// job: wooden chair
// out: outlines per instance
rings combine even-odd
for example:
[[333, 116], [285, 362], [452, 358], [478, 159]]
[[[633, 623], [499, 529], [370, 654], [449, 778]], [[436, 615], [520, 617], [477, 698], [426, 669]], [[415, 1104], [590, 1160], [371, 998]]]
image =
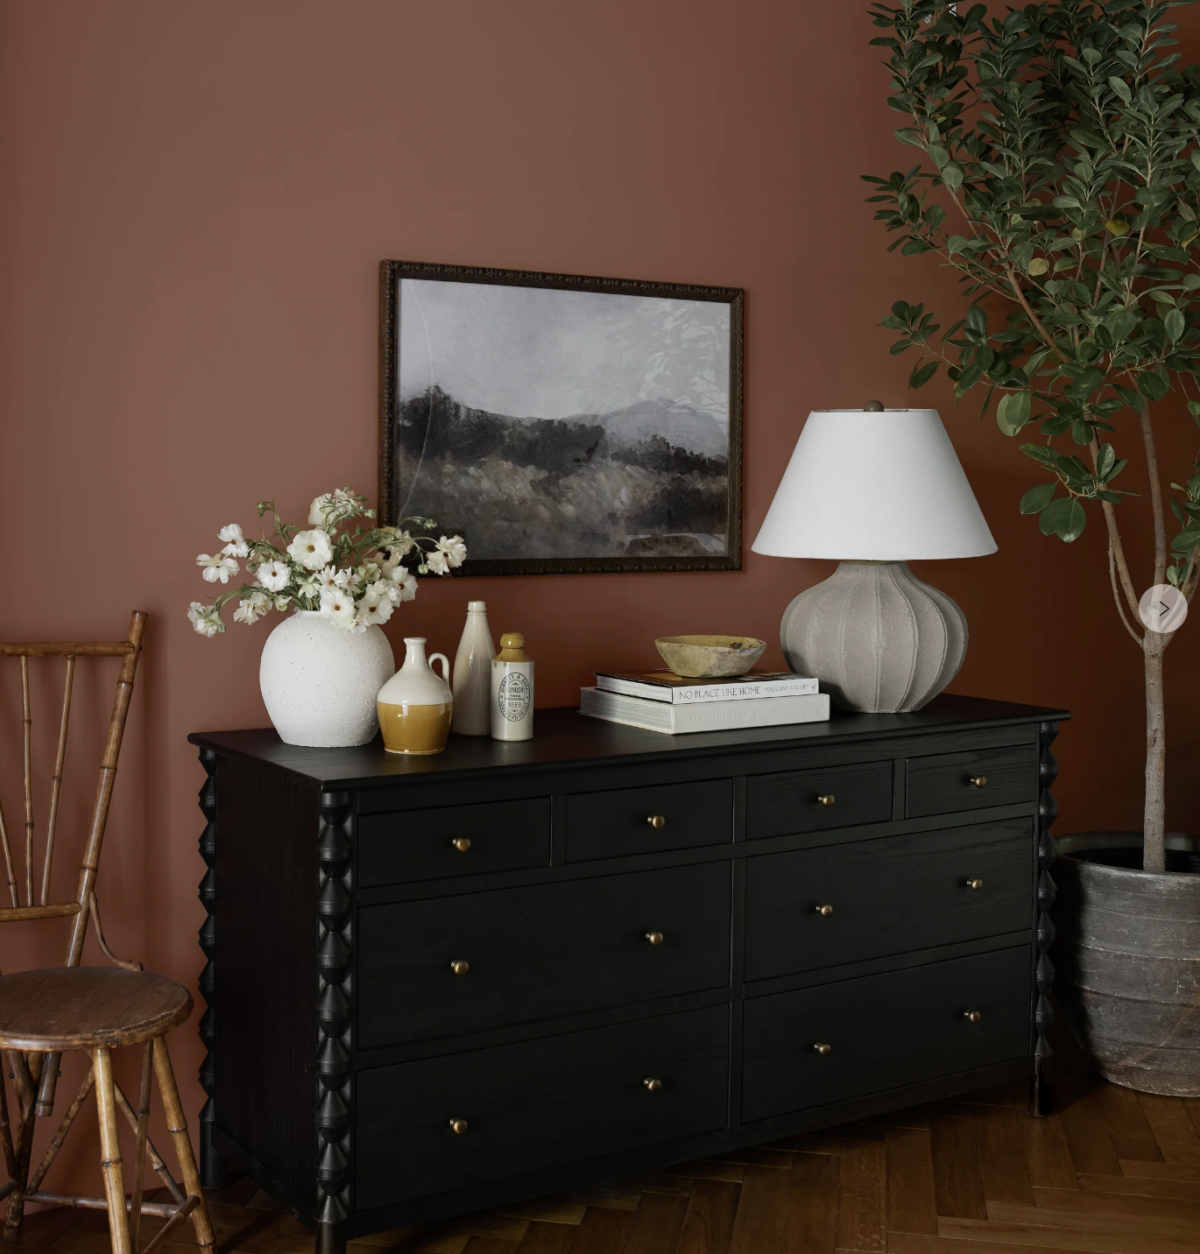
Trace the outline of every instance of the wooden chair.
[[[190, 1016], [193, 1000], [184, 986], [114, 956], [104, 940], [94, 886], [146, 617], [134, 612], [127, 641], [111, 643], [0, 644], [0, 657], [20, 658], [23, 715], [24, 833], [24, 902], [9, 834], [0, 806], [0, 836], [11, 905], [0, 907], [0, 923], [69, 917], [73, 920], [64, 966], [0, 976], [0, 1041], [14, 1085], [18, 1119], [10, 1123], [7, 1093], [0, 1080], [0, 1140], [9, 1181], [0, 1188], [0, 1200], [8, 1200], [3, 1236], [17, 1240], [26, 1201], [108, 1210], [113, 1254], [138, 1254], [141, 1217], [147, 1213], [167, 1220], [139, 1254], [148, 1254], [190, 1217], [198, 1244], [211, 1252], [214, 1238], [164, 1036]], [[77, 658], [123, 658], [74, 900], [48, 901], [72, 694]], [[29, 676], [31, 658], [66, 658], [64, 693], [40, 877], [35, 876], [35, 826], [31, 763], [32, 721]], [[40, 1187], [93, 1086], [98, 1107], [105, 1198], [48, 1193]], [[87, 1051], [93, 1061], [36, 1170], [30, 1171], [35, 1120], [52, 1114], [60, 1055], [71, 1050]], [[178, 1185], [148, 1137], [152, 1076], [156, 1077], [183, 1182]], [[113, 1077], [111, 1053], [116, 1047], [142, 1046], [141, 1084], [136, 1112]], [[118, 1133], [118, 1111], [129, 1121], [136, 1139], [132, 1194], [127, 1199]], [[79, 966], [89, 919], [94, 920], [97, 940], [116, 969]], [[142, 1199], [146, 1155], [173, 1201], [149, 1204]]]

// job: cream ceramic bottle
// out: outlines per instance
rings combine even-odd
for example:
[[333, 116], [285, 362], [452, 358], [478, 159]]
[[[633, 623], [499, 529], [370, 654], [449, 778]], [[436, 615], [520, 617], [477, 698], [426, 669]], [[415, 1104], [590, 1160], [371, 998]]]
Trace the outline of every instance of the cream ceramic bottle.
[[520, 633], [507, 633], [501, 636], [501, 651], [492, 662], [491, 674], [490, 724], [492, 738], [507, 741], [518, 741], [532, 738], [534, 707], [534, 662], [523, 652], [524, 638]]
[[491, 666], [496, 652], [489, 629], [485, 601], [469, 601], [466, 623], [455, 658], [452, 681], [454, 704], [452, 729], [457, 734], [483, 736], [490, 735]]

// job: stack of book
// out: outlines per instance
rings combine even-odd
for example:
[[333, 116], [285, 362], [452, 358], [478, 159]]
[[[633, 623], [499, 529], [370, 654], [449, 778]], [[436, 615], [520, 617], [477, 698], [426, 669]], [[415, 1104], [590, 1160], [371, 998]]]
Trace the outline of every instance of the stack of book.
[[638, 674], [596, 673], [596, 686], [581, 688], [581, 714], [669, 734], [768, 726], [829, 720], [829, 696], [819, 692], [817, 679], [784, 672], [753, 672], [739, 677], [688, 679], [663, 670]]

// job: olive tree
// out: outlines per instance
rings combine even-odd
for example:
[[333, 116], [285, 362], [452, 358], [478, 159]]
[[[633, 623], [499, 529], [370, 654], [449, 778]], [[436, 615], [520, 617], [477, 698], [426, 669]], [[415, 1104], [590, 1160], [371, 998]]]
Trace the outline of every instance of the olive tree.
[[[1018, 503], [1045, 534], [1071, 544], [1097, 508], [1107, 535], [1109, 576], [1118, 614], [1144, 658], [1146, 710], [1144, 869], [1164, 871], [1165, 781], [1164, 653], [1177, 633], [1150, 629], [1139, 592], [1150, 584], [1174, 587], [1169, 597], [1192, 599], [1200, 576], [1200, 458], [1165, 483], [1155, 444], [1155, 422], [1200, 421], [1200, 399], [1185, 400], [1200, 370], [1200, 74], [1173, 52], [1169, 11], [1192, 0], [1046, 0], [1017, 8], [927, 0], [870, 6], [891, 77], [889, 105], [905, 119], [895, 137], [916, 152], [916, 164], [887, 178], [868, 176], [883, 221], [904, 256], [932, 254], [957, 271], [970, 299], [964, 317], [943, 331], [923, 305], [898, 301], [882, 324], [901, 333], [891, 352], [919, 351], [910, 386], [921, 387], [944, 365], [959, 399], [969, 390], [984, 390], [981, 416], [993, 409], [1000, 432], [1018, 441], [1041, 478]], [[1139, 563], [1122, 539], [1121, 519], [1129, 510], [1149, 508], [1154, 548]], [[1150, 484], [1144, 497], [1122, 488], [1129, 457], [1141, 458]]]

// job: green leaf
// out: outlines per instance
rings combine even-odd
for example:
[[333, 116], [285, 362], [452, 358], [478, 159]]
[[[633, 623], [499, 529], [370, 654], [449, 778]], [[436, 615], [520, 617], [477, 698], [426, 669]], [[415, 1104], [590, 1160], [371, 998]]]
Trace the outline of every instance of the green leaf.
[[967, 327], [969, 331], [978, 336], [986, 336], [988, 327], [986, 312], [979, 306], [974, 304], [969, 307], [967, 317]]
[[1091, 443], [1093, 433], [1090, 424], [1084, 420], [1077, 419], [1072, 422], [1071, 429], [1072, 439], [1075, 444], [1086, 447]]
[[1186, 403], [1188, 411], [1196, 422], [1200, 425], [1200, 401], [1195, 400], [1191, 400]]
[[1056, 489], [1056, 483], [1048, 483], [1032, 488], [1022, 496], [1019, 507], [1020, 513], [1024, 515], [1039, 513], [1051, 503]]
[[1046, 536], [1056, 535], [1066, 543], [1074, 542], [1083, 533], [1086, 523], [1086, 516], [1083, 507], [1075, 497], [1066, 497], [1055, 500], [1040, 513], [1039, 528]]
[[1015, 436], [1029, 419], [1031, 407], [1031, 396], [1029, 392], [1022, 391], [1007, 394], [1001, 399], [997, 407], [996, 419], [1000, 430], [1008, 436]]
[[1164, 398], [1169, 389], [1169, 385], [1157, 374], [1150, 372], [1145, 372], [1139, 375], [1137, 383], [1138, 391], [1149, 401], [1156, 402]]
[[1171, 548], [1174, 553], [1187, 555], [1200, 544], [1200, 527], [1189, 527], [1174, 538], [1171, 544]]
[[1116, 391], [1125, 405], [1137, 412], [1141, 411], [1142, 401], [1137, 392], [1122, 385], [1114, 385]]
[[1113, 338], [1115, 344], [1128, 338], [1135, 331], [1137, 324], [1137, 317], [1133, 311], [1125, 309], [1113, 314], [1105, 320], [1105, 324]]
[[950, 188], [953, 193], [961, 187], [963, 180], [963, 172], [955, 163], [949, 163], [942, 168], [941, 173], [941, 177], [946, 186]]
[[1163, 319], [1168, 334], [1173, 342], [1178, 342], [1183, 335], [1186, 328], [1186, 321], [1182, 312], [1177, 308], [1172, 308]]
[[915, 389], [920, 388], [932, 378], [936, 372], [939, 364], [936, 360], [916, 367], [909, 378], [909, 387]]
[[1036, 277], [1045, 274], [1049, 268], [1049, 264], [1045, 258], [1039, 257], [1035, 257], [1028, 264], [1027, 271], [1030, 276]]
[[968, 243], [968, 239], [959, 235], [950, 235], [946, 241], [946, 248], [949, 255], [953, 256], [961, 252]]
[[1123, 79], [1112, 75], [1108, 80], [1109, 86], [1126, 105], [1132, 104], [1132, 94], [1130, 89]]

